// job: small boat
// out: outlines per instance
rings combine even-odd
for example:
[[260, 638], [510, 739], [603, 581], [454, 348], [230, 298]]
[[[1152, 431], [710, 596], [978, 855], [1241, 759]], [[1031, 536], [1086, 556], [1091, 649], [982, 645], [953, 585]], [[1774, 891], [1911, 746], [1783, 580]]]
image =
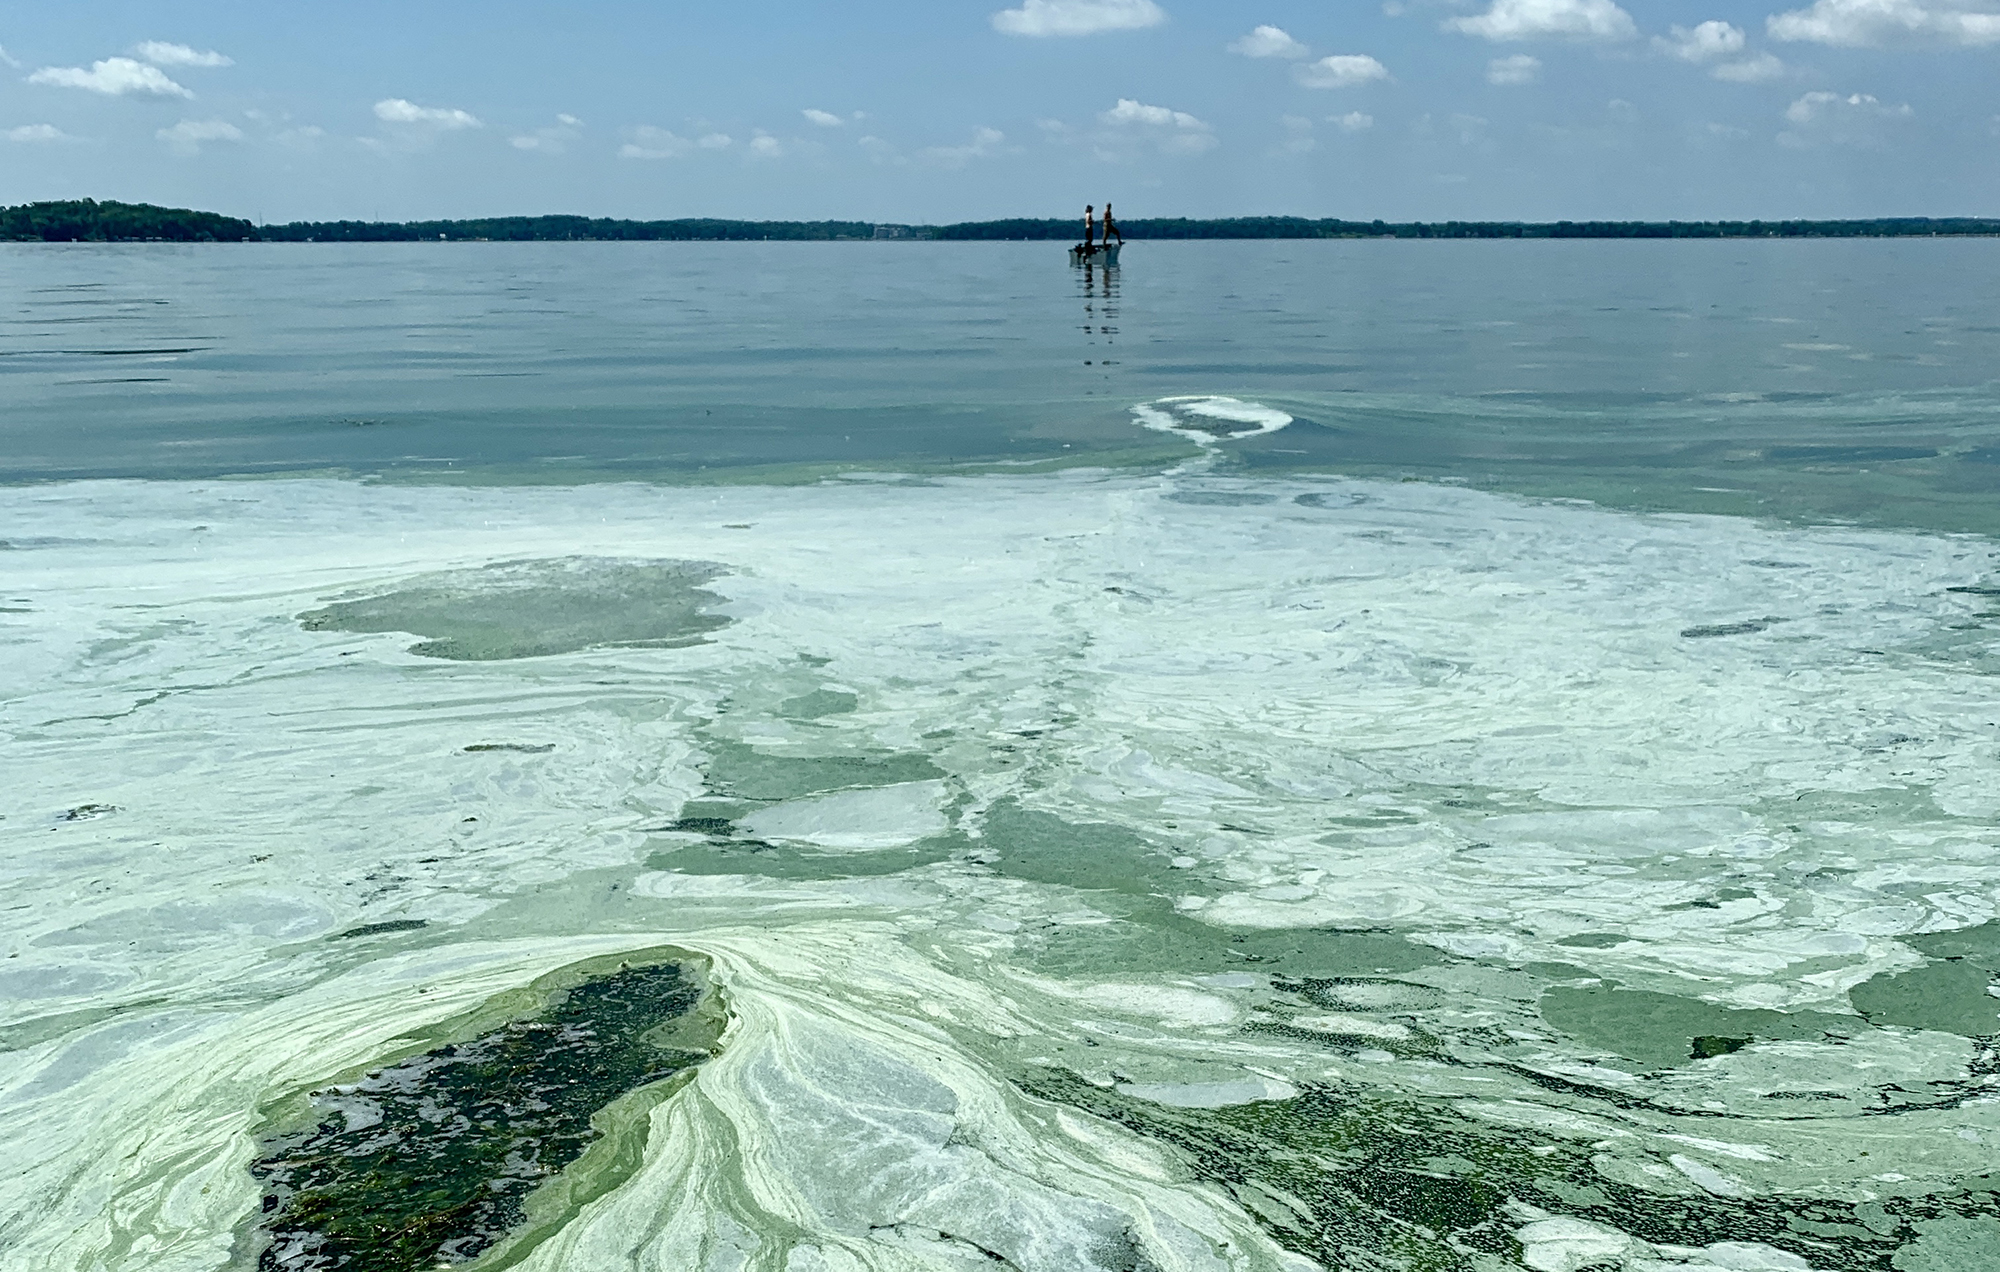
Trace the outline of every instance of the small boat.
[[1123, 246], [1122, 242], [1117, 245], [1074, 245], [1069, 250], [1070, 263], [1074, 266], [1090, 264], [1100, 264], [1106, 266], [1116, 266], [1119, 262], [1119, 254]]

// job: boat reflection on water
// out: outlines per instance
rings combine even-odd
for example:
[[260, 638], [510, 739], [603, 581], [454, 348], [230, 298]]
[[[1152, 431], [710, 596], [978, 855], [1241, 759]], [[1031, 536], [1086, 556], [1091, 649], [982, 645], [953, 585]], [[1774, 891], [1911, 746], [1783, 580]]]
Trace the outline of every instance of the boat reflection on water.
[[[1119, 272], [1115, 266], [1117, 250], [1115, 246], [1107, 251], [1101, 250], [1083, 259], [1080, 273], [1082, 298], [1084, 303], [1081, 329], [1088, 345], [1114, 345], [1118, 333], [1119, 299]], [[1106, 358], [1094, 354], [1092, 361], [1108, 365]], [[1073, 255], [1082, 255], [1073, 249]]]

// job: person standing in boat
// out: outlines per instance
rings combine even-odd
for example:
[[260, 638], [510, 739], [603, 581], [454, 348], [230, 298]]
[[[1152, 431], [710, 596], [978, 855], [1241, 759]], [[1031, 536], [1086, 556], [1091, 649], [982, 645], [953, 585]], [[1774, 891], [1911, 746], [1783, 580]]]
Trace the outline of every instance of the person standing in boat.
[[1094, 205], [1086, 205], [1085, 222], [1085, 233], [1082, 245], [1083, 254], [1088, 255], [1094, 251], [1093, 242], [1096, 236], [1096, 223], [1094, 211]]
[[1116, 235], [1119, 246], [1123, 246], [1123, 237], [1113, 218], [1112, 205], [1107, 201], [1103, 215], [1100, 240], [1106, 248], [1110, 248], [1112, 236]]

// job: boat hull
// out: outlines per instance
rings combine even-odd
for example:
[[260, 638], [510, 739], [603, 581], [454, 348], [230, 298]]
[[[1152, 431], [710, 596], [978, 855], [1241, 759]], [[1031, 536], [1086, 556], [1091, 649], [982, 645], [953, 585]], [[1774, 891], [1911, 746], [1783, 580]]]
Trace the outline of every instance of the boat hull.
[[1122, 244], [1103, 247], [1093, 247], [1087, 250], [1081, 246], [1073, 246], [1069, 250], [1070, 263], [1074, 266], [1092, 264], [1108, 266], [1116, 266], [1119, 262], [1119, 254], [1122, 249]]

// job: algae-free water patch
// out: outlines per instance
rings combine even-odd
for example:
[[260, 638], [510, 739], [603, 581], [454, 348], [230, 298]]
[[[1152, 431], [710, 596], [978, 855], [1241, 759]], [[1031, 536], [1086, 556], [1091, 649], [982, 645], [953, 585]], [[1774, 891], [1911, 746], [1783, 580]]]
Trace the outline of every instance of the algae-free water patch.
[[429, 1048], [313, 1092], [280, 1110], [251, 1170], [263, 1187], [262, 1210], [250, 1242], [264, 1272], [405, 1272], [465, 1262], [504, 1244], [503, 1254], [522, 1254], [584, 1203], [630, 1176], [643, 1148], [649, 1094], [661, 1096], [708, 1055], [719, 1032], [720, 1011], [693, 955], [655, 951], [573, 966], [541, 979], [525, 994], [506, 995], [451, 1026]]
[[1850, 1002], [1873, 1023], [1953, 1033], [1975, 1038], [2000, 1034], [2000, 1001], [1988, 993], [1993, 978], [1986, 968], [1967, 959], [1951, 958], [1897, 974], [1881, 973], [1853, 987], [1849, 993]]
[[839, 790], [935, 780], [947, 775], [926, 756], [916, 753], [811, 756], [770, 754], [739, 743], [719, 742], [712, 745], [703, 769], [710, 792], [746, 801], [780, 801]]
[[1540, 1014], [1552, 1026], [1581, 1041], [1651, 1068], [1667, 1068], [1734, 1051], [1751, 1040], [1820, 1039], [1828, 1035], [1848, 1036], [1868, 1028], [1859, 1018], [1828, 1013], [1729, 1008], [1669, 994], [1596, 985], [1585, 987], [1555, 987], [1546, 992], [1540, 1002]]
[[364, 633], [407, 632], [424, 638], [410, 650], [422, 656], [455, 660], [497, 660], [566, 653], [601, 646], [671, 647], [694, 643], [729, 620], [706, 611], [723, 599], [700, 586], [722, 573], [721, 566], [697, 561], [571, 557], [495, 563], [481, 568], [424, 575], [393, 591], [331, 603], [298, 615], [305, 629]]

